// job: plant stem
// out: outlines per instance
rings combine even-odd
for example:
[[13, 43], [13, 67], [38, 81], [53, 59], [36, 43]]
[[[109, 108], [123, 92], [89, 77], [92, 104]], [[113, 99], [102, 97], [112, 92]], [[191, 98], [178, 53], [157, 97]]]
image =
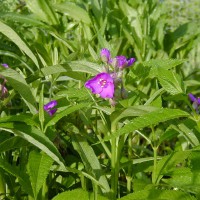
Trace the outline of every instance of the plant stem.
[[[116, 199], [117, 191], [118, 181], [119, 165], [118, 154], [117, 156], [118, 152], [118, 146], [117, 144], [118, 138], [114, 137], [112, 137], [111, 142], [112, 147], [111, 152], [112, 152], [111, 159], [111, 199], [114, 200]], [[111, 132], [113, 135], [116, 131], [116, 124], [114, 123], [112, 123], [111, 128]]]
[[0, 199], [4, 199], [5, 197], [6, 192], [5, 183], [4, 179], [2, 175], [2, 169], [0, 172]]
[[157, 183], [157, 172], [156, 174], [157, 170], [157, 147], [153, 147], [154, 159], [153, 173], [152, 176], [152, 183], [155, 184]]
[[[130, 165], [128, 166], [127, 181], [127, 193], [128, 195], [131, 191], [132, 185], [132, 165]], [[129, 134], [128, 139], [128, 160], [131, 161], [132, 159], [132, 134]]]
[[152, 130], [152, 135], [153, 133], [152, 137], [152, 141], [153, 139], [152, 145], [154, 157], [154, 163], [152, 177], [152, 183], [155, 184], [157, 183], [157, 153], [158, 147], [156, 143], [156, 136], [153, 125], [151, 128]]

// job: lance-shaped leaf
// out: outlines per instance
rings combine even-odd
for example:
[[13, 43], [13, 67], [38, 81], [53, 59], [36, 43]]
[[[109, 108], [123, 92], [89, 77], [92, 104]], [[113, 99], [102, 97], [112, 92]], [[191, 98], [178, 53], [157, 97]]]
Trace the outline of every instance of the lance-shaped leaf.
[[42, 154], [38, 152], [34, 151], [32, 151], [29, 156], [28, 167], [28, 174], [29, 172], [32, 187], [35, 199], [37, 199], [38, 194], [43, 185], [50, 170], [51, 164], [52, 166], [53, 161], [50, 157], [45, 154]]
[[20, 50], [28, 56], [35, 64], [39, 69], [39, 67], [37, 59], [26, 43], [22, 40], [18, 34], [10, 27], [4, 23], [0, 21], [0, 32], [10, 39], [13, 42], [18, 46]]
[[64, 160], [63, 159], [59, 152], [52, 142], [50, 141], [48, 137], [43, 134], [40, 130], [32, 126], [28, 126], [22, 123], [0, 123], [0, 129], [2, 129], [12, 133], [23, 138], [29, 142], [43, 151], [55, 161], [59, 164], [64, 168], [65, 168]]
[[117, 137], [124, 134], [132, 132], [136, 130], [151, 126], [156, 125], [162, 122], [164, 122], [168, 120], [174, 119], [182, 117], [188, 117], [189, 115], [188, 113], [178, 109], [174, 109], [162, 108], [160, 109], [159, 109], [143, 115], [134, 119], [127, 124], [111, 135], [105, 137], [103, 141], [105, 141], [110, 139], [113, 137]]
[[105, 188], [101, 188], [102, 192], [104, 193], [108, 193], [110, 190], [109, 185], [105, 176], [105, 175], [102, 174], [102, 169], [98, 159], [94, 151], [88, 143], [85, 138], [78, 134], [74, 134], [72, 135], [73, 141], [73, 145], [76, 150], [77, 150], [83, 161], [87, 171], [92, 173], [92, 174], [99, 182]]
[[33, 192], [31, 187], [31, 183], [30, 183], [28, 175], [23, 171], [20, 171], [17, 167], [12, 165], [5, 160], [1, 158], [0, 159], [0, 168], [1, 168], [7, 172], [11, 174], [17, 178], [18, 178], [18, 180], [20, 184], [23, 188], [25, 192], [29, 194], [31, 196], [33, 196]]
[[30, 109], [33, 114], [37, 113], [36, 112], [36, 101], [34, 95], [33, 95], [29, 85], [26, 82], [23, 76], [18, 73], [14, 70], [10, 68], [6, 68], [6, 69], [2, 67], [1, 69], [0, 67], [1, 75], [2, 75], [6, 78], [8, 82], [14, 89], [15, 90], [20, 94], [27, 104], [27, 105]]
[[158, 79], [163, 88], [168, 92], [173, 95], [179, 94], [181, 93], [185, 93], [185, 90], [183, 82], [180, 77], [179, 74], [177, 74], [171, 71], [163, 69], [158, 69]]

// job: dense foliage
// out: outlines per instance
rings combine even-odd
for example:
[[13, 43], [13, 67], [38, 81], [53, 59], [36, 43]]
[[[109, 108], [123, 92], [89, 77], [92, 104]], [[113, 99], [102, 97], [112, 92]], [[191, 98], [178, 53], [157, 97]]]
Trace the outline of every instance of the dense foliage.
[[87, 1], [83, 0], [0, 0], [0, 77], [1, 81], [0, 106], [0, 198], [4, 199], [71, 200], [84, 199], [161, 200], [196, 200], [200, 198], [200, 175], [199, 156], [200, 146], [199, 87], [200, 61], [199, 57], [200, 27], [199, 15], [200, 9], [200, 4], [198, 0], [189, 1], [157, 0], [106, 0], [102, 1], [94, 0]]

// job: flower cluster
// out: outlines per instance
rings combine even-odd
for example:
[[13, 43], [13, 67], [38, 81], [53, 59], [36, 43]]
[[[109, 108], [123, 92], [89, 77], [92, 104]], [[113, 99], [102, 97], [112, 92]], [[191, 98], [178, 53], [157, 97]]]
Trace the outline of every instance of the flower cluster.
[[108, 49], [104, 48], [105, 49], [102, 49], [100, 54], [101, 58], [105, 65], [105, 67], [104, 65], [105, 71], [96, 75], [95, 77], [89, 80], [85, 83], [85, 87], [91, 90], [92, 93], [100, 95], [101, 98], [108, 98], [113, 100], [116, 96], [116, 90], [120, 84], [121, 86], [120, 91], [124, 91], [123, 84], [122, 86], [123, 69], [128, 67], [132, 65], [135, 61], [135, 58], [132, 58], [128, 59], [124, 56], [120, 55], [113, 58], [112, 59], [111, 54]]
[[191, 101], [192, 103], [193, 101], [192, 105], [196, 112], [197, 113], [199, 113], [200, 99], [200, 97], [196, 98], [192, 93], [189, 93], [188, 96]]
[[57, 108], [53, 108], [57, 105], [57, 101], [55, 100], [53, 100], [43, 106], [44, 110], [51, 116], [53, 116], [57, 110]]

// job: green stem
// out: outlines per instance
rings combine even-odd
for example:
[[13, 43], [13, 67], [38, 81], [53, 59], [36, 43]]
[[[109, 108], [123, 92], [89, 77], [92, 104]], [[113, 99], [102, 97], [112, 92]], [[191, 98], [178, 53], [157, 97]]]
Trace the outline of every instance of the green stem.
[[152, 134], [152, 141], [153, 139], [152, 145], [154, 157], [154, 163], [152, 177], [152, 182], [153, 184], [157, 184], [158, 177], [157, 176], [157, 152], [158, 148], [156, 140], [156, 134], [154, 130], [154, 127], [153, 126], [151, 127], [152, 131], [153, 136]]
[[154, 159], [153, 173], [152, 178], [152, 183], [155, 184], [157, 183], [157, 172], [156, 174], [157, 170], [157, 147], [153, 147]]
[[94, 200], [98, 200], [98, 186], [94, 183], [93, 184], [94, 197]]
[[[118, 157], [118, 147], [117, 143], [118, 139], [119, 138], [113, 137], [111, 140], [112, 149], [111, 150], [112, 154], [111, 152], [111, 199], [114, 200], [116, 199], [117, 191], [118, 181], [119, 165], [119, 160], [117, 159]], [[113, 135], [116, 131], [116, 125], [114, 122], [111, 127], [111, 131]]]
[[[127, 193], [128, 195], [131, 191], [132, 187], [132, 165], [130, 165], [128, 166], [127, 181]], [[132, 152], [133, 154], [132, 149], [132, 134], [129, 134], [128, 139], [128, 160], [131, 161], [132, 159]]]
[[5, 181], [2, 175], [2, 169], [0, 172], [0, 199], [4, 199], [5, 197], [6, 192]]

